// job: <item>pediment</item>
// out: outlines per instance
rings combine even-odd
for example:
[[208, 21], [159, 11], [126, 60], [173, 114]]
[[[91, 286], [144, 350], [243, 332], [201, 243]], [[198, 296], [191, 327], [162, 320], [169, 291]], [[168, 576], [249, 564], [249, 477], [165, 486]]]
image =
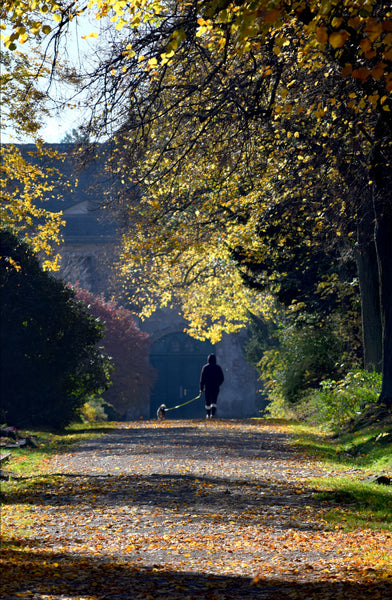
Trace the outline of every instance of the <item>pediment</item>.
[[71, 215], [86, 214], [89, 212], [88, 207], [88, 201], [86, 200], [81, 202], [80, 202], [64, 210], [63, 213], [66, 217], [66, 215]]

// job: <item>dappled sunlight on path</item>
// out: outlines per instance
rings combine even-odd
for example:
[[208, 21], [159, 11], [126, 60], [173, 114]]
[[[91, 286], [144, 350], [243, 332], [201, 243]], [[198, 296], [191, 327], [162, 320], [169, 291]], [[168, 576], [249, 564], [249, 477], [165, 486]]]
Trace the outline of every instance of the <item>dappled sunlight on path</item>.
[[339, 529], [331, 530], [323, 516], [332, 506], [317, 499], [310, 481], [311, 477], [337, 475], [319, 464], [297, 453], [284, 426], [264, 421], [205, 421], [134, 422], [120, 425], [102, 438], [82, 443], [71, 453], [58, 455], [52, 463], [47, 485], [42, 481], [33, 493], [14, 493], [5, 514], [7, 532], [12, 538], [12, 506], [27, 507], [31, 514], [30, 533], [21, 544], [15, 539], [5, 556], [10, 571], [4, 582], [4, 598], [22, 597], [68, 599], [182, 598], [273, 599], [316, 598], [392, 598], [392, 580], [383, 556], [392, 549], [391, 533], [362, 530], [346, 533]]

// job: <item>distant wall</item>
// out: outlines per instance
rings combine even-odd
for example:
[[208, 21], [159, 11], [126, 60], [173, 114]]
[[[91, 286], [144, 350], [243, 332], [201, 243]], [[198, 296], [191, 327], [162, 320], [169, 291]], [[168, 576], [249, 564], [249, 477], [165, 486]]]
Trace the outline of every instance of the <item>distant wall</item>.
[[236, 334], [224, 335], [222, 341], [216, 345], [217, 362], [221, 365], [224, 371], [225, 381], [221, 389], [218, 408], [219, 413], [218, 416], [229, 418], [242, 418], [256, 416], [259, 410], [257, 406], [258, 399], [257, 384], [257, 373], [253, 367], [247, 363], [244, 357], [243, 344], [246, 339], [246, 331], [244, 330]]
[[105, 293], [108, 288], [108, 281], [111, 276], [111, 272], [110, 265], [113, 261], [114, 245], [110, 243], [99, 243], [79, 241], [75, 241], [69, 242], [65, 236], [65, 243], [60, 249], [61, 258], [58, 276], [68, 282], [74, 284], [78, 283], [80, 287], [89, 291], [95, 294]]
[[[260, 398], [258, 391], [257, 371], [245, 361], [243, 346], [247, 336], [245, 329], [237, 334], [224, 335], [221, 341], [211, 348], [216, 353], [217, 361], [221, 366], [224, 372], [225, 380], [221, 388], [218, 400], [217, 416], [223, 418], [244, 418], [258, 415]], [[183, 318], [174, 310], [158, 310], [147, 320], [140, 324], [141, 329], [149, 333], [153, 343], [175, 332], [182, 332], [185, 325]], [[188, 389], [198, 392], [198, 377], [200, 370], [197, 374], [193, 371], [192, 378], [187, 385]], [[170, 418], [180, 416], [180, 410], [169, 413]], [[205, 363], [210, 349], [207, 349], [201, 365]], [[204, 416], [204, 409], [202, 409], [197, 416]], [[158, 378], [164, 377], [164, 373], [158, 374]], [[185, 396], [182, 400], [186, 400]]]

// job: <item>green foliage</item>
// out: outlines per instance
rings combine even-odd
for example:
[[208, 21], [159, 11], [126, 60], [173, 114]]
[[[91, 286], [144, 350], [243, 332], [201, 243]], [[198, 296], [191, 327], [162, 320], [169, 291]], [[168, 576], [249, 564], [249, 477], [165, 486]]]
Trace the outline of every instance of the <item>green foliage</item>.
[[90, 422], [101, 422], [107, 420], [107, 416], [104, 409], [102, 405], [102, 400], [93, 398], [86, 402], [85, 402], [80, 411], [81, 416], [83, 421]]
[[33, 491], [44, 477], [45, 482], [55, 481], [58, 476], [53, 474], [47, 475], [47, 469], [48, 461], [54, 456], [66, 452], [70, 452], [75, 445], [100, 437], [113, 428], [114, 424], [107, 422], [100, 423], [73, 423], [63, 431], [54, 433], [47, 430], [37, 429], [19, 430], [20, 436], [33, 435], [38, 443], [37, 447], [26, 447], [11, 449], [12, 456], [8, 467], [16, 477], [2, 483], [2, 494]]
[[2, 300], [1, 327], [1, 386], [2, 406], [8, 423], [18, 427], [35, 426], [60, 428], [71, 422], [76, 416], [86, 397], [102, 392], [108, 386], [111, 368], [109, 360], [96, 345], [103, 335], [103, 325], [92, 317], [84, 305], [75, 301], [74, 292], [41, 268], [38, 259], [27, 244], [18, 240], [14, 235], [6, 231], [1, 231], [2, 254], [0, 263], [1, 275], [0, 287]]
[[380, 529], [392, 531], [392, 491], [390, 486], [380, 485], [376, 483], [358, 480], [347, 477], [339, 477], [328, 480], [328, 489], [323, 489], [316, 497], [334, 503], [335, 507], [325, 515], [327, 521], [333, 523], [338, 520], [341, 528], [352, 530], [359, 528]]
[[293, 326], [285, 327], [278, 331], [279, 345], [269, 349], [265, 352], [260, 362], [261, 377], [265, 383], [269, 399], [276, 402], [284, 402], [292, 405], [298, 402], [306, 390], [317, 386], [323, 378], [339, 373], [341, 368], [340, 361], [343, 349], [341, 340], [332, 325], [310, 323], [299, 329]]
[[274, 323], [265, 320], [262, 315], [256, 314], [249, 314], [249, 324], [247, 328], [248, 334], [248, 338], [244, 346], [245, 356], [248, 362], [258, 369], [264, 352], [268, 349], [277, 345], [277, 339], [272, 336], [272, 332], [275, 327]]
[[84, 423], [92, 423], [103, 422], [109, 420], [118, 420], [119, 416], [111, 405], [101, 398], [96, 397], [92, 397], [85, 402], [81, 408], [80, 413], [81, 418]]
[[337, 381], [329, 379], [321, 381], [319, 389], [311, 390], [295, 409], [296, 418], [317, 424], [323, 424], [332, 429], [338, 429], [342, 427], [349, 421], [356, 418], [367, 406], [377, 403], [381, 388], [381, 374], [360, 370], [355, 370], [347, 373], [345, 377]]

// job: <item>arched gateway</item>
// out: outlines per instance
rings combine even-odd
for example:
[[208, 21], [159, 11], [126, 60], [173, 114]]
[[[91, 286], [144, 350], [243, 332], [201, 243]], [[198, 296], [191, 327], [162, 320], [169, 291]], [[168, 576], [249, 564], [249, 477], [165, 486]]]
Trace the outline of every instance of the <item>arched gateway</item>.
[[[207, 357], [214, 349], [210, 343], [197, 340], [182, 332], [166, 334], [153, 343], [150, 353], [150, 362], [157, 371], [157, 379], [150, 400], [150, 416], [155, 417], [158, 406], [163, 403], [169, 408], [186, 402], [197, 396], [199, 392], [199, 379], [202, 366], [206, 363]], [[200, 418], [205, 415], [203, 399], [185, 405], [178, 409], [169, 412], [170, 418]]]

